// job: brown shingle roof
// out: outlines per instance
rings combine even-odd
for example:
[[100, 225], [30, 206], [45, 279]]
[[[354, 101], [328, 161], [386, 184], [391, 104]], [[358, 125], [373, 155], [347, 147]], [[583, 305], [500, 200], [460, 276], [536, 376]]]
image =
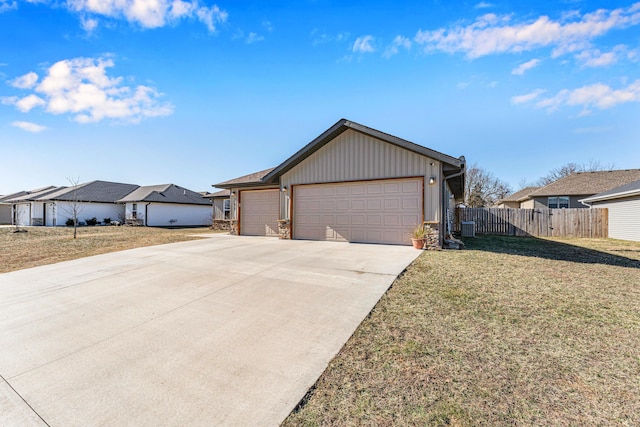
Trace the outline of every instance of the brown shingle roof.
[[205, 195], [202, 197], [211, 199], [216, 198], [226, 198], [230, 197], [230, 193], [231, 193], [229, 189], [225, 189], [225, 190], [216, 191], [216, 192]]
[[531, 193], [529, 197], [560, 196], [568, 196], [591, 195], [597, 194], [611, 189], [640, 179], [640, 169], [632, 169], [628, 170], [621, 170], [586, 172], [577, 172], [549, 184]]
[[227, 187], [232, 187], [238, 185], [245, 186], [250, 184], [254, 184], [261, 185], [265, 183], [261, 179], [271, 172], [275, 168], [272, 168], [246, 175], [216, 184], [213, 186], [222, 188]]
[[519, 202], [528, 199], [530, 194], [531, 193], [541, 187], [534, 186], [530, 186], [511, 194], [500, 200], [500, 202]]

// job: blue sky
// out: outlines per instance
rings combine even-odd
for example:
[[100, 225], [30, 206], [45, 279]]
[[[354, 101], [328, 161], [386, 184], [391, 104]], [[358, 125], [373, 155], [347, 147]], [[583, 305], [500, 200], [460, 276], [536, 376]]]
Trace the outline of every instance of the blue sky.
[[198, 191], [211, 190], [210, 184], [277, 165], [342, 117], [475, 163], [516, 187], [523, 180], [532, 181], [564, 163], [599, 161], [619, 169], [640, 167], [640, 3], [617, 1], [361, 1], [341, 2], [301, 0], [292, 2], [167, 0], [0, 0], [0, 149], [0, 194], [44, 186], [68, 184], [67, 176], [86, 181], [97, 179], [148, 185], [171, 182]]

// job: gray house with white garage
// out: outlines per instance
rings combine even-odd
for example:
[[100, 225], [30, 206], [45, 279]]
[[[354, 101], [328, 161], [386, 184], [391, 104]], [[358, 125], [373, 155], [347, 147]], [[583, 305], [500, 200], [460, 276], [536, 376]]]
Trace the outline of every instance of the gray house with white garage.
[[456, 202], [462, 201], [465, 178], [465, 157], [453, 157], [348, 120], [342, 119], [276, 167], [213, 185], [230, 191], [230, 216], [233, 234], [268, 236], [278, 236], [285, 239], [302, 239], [410, 245], [410, 231], [420, 224], [429, 224], [443, 239]]
[[69, 187], [61, 187], [55, 191], [33, 199], [34, 211], [41, 213], [41, 218], [36, 225], [55, 226], [61, 226], [74, 217], [74, 211], [78, 221], [82, 223], [89, 219], [95, 218], [100, 224], [105, 220], [118, 221], [124, 217], [124, 205], [117, 203], [118, 199], [134, 191], [138, 185], [96, 180]]
[[125, 217], [127, 222], [148, 226], [205, 226], [210, 225], [212, 218], [212, 201], [201, 194], [173, 184], [162, 184], [164, 185], [141, 186], [117, 201], [124, 204]]
[[584, 204], [596, 208], [608, 208], [608, 213], [609, 238], [636, 241], [640, 242], [640, 180], [638, 180], [592, 196], [580, 201]]

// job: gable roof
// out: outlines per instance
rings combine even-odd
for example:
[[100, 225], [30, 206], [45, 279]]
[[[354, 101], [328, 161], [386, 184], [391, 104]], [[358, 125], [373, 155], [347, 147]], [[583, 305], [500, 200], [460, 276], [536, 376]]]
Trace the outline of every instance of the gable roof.
[[25, 200], [29, 195], [35, 195], [35, 194], [59, 188], [54, 186], [48, 186], [40, 188], [31, 190], [25, 190], [17, 192], [0, 197], [0, 202], [5, 202], [9, 203], [11, 201]]
[[452, 178], [448, 182], [454, 195], [458, 196], [462, 195], [464, 188], [464, 176], [465, 160], [463, 156], [456, 158], [447, 155], [411, 142], [345, 119], [341, 119], [336, 123], [297, 152], [279, 165], [273, 168], [240, 177], [213, 185], [216, 187], [227, 188], [247, 186], [278, 185], [280, 177], [344, 132], [350, 129], [430, 158], [442, 162], [445, 178]]
[[450, 174], [457, 172], [464, 166], [464, 158], [455, 158], [439, 152], [400, 138], [391, 135], [345, 119], [341, 119], [335, 124], [282, 163], [264, 177], [264, 181], [270, 183], [277, 182], [276, 180], [282, 175], [313, 154], [325, 145], [347, 130], [351, 129], [364, 134], [392, 144], [408, 150], [442, 162], [446, 166], [450, 166], [454, 168]]
[[612, 189], [595, 195], [582, 200], [580, 201], [587, 203], [621, 198], [635, 196], [640, 195], [640, 180], [638, 180]]
[[620, 170], [585, 172], [577, 172], [560, 179], [531, 193], [529, 197], [560, 196], [585, 196], [594, 195], [628, 183], [633, 181], [640, 180], [640, 169], [631, 169], [627, 170]]
[[6, 199], [5, 202], [17, 203], [18, 202], [24, 202], [37, 200], [41, 197], [55, 192], [66, 187], [58, 187], [53, 186], [49, 187], [44, 187], [44, 189], [40, 189], [35, 191], [28, 191], [21, 195], [10, 199]]
[[114, 203], [120, 198], [134, 191], [138, 186], [134, 184], [128, 184], [96, 180], [73, 187], [61, 187], [56, 191], [38, 198], [37, 200], [43, 201], [47, 200], [62, 201], [97, 202], [100, 203]]
[[503, 202], [520, 202], [525, 200], [529, 198], [529, 194], [541, 187], [534, 186], [530, 186], [522, 189], [509, 195], [502, 199], [498, 201], [498, 203]]
[[214, 184], [214, 187], [226, 188], [235, 187], [249, 186], [260, 185], [265, 185], [265, 181], [263, 179], [271, 172], [276, 168], [270, 168], [268, 169], [256, 172], [232, 179], [218, 184]]
[[165, 184], [161, 185], [142, 186], [116, 201], [123, 203], [130, 202], [150, 202], [165, 203], [184, 204], [211, 205], [211, 201], [204, 197], [200, 194], [191, 190], [186, 189], [173, 184]]
[[229, 198], [231, 193], [229, 189], [225, 189], [223, 190], [217, 191], [213, 193], [208, 194], [202, 197], [213, 199], [216, 198]]

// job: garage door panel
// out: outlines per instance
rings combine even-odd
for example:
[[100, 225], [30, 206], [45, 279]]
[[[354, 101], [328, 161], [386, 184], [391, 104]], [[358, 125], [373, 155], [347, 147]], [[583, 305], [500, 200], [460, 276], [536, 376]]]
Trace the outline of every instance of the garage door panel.
[[241, 215], [240, 230], [242, 235], [271, 236], [278, 236], [279, 200], [279, 190], [275, 189], [273, 190], [249, 190], [241, 191], [240, 196], [241, 205], [240, 206]]
[[383, 203], [382, 199], [375, 198], [377, 199], [368, 199], [367, 202], [367, 209], [368, 211], [375, 210], [381, 210], [383, 205]]
[[349, 204], [350, 206], [349, 200], [337, 200], [335, 205], [336, 209], [336, 210], [345, 211], [349, 209]]
[[411, 229], [422, 222], [423, 189], [421, 177], [404, 179], [383, 180], [374, 182], [357, 182], [330, 184], [302, 185], [294, 187], [294, 202], [293, 237], [298, 239], [329, 240], [378, 243], [410, 244], [409, 234]]
[[364, 210], [366, 205], [366, 200], [362, 199], [356, 199], [351, 201], [351, 209], [354, 210]]
[[401, 203], [402, 205], [402, 209], [405, 210], [411, 210], [418, 209], [421, 202], [417, 200], [408, 198], [403, 198]]
[[367, 215], [367, 226], [381, 226], [383, 222], [383, 216], [380, 214], [373, 215], [369, 214], [371, 215]]

